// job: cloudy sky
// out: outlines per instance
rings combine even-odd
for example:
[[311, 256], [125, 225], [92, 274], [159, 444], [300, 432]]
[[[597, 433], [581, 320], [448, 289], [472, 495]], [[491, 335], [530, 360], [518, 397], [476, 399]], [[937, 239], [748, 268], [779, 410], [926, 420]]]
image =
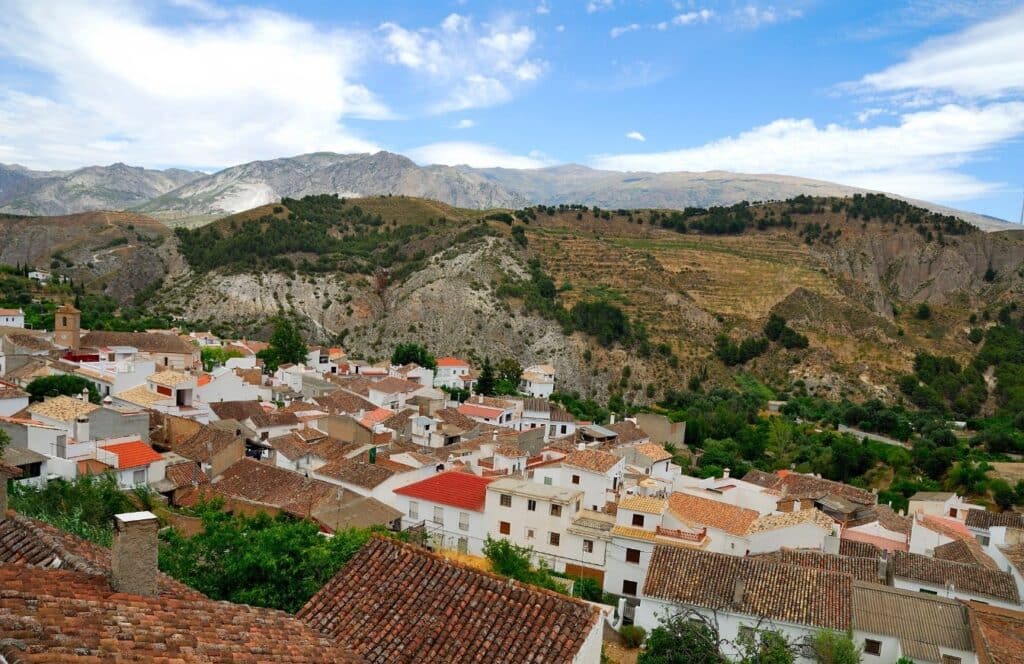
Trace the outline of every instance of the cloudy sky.
[[1024, 182], [1024, 2], [912, 0], [898, 2], [674, 0], [544, 0], [510, 3], [471, 0], [345, 3], [190, 0], [92, 0], [82, 2], [3, 0], [0, 15], [0, 162], [59, 169], [120, 161], [150, 167], [185, 167], [209, 171], [247, 161], [316, 151], [361, 152], [385, 149], [406, 154], [419, 162], [528, 168], [570, 162], [621, 170], [725, 170], [807, 176], [908, 195], [1016, 220]]

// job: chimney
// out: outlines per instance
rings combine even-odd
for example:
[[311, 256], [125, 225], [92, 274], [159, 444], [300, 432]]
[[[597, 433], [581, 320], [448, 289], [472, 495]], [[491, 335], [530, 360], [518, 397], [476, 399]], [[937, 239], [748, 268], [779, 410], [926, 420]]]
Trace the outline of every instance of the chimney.
[[82, 392], [80, 394], [80, 399], [84, 402], [89, 402], [89, 392], [87, 388], [83, 388]]
[[74, 425], [74, 438], [79, 442], [84, 442], [90, 440], [90, 425], [88, 417], [83, 415], [76, 418]]
[[157, 594], [158, 550], [158, 521], [155, 515], [147, 511], [116, 514], [114, 520], [114, 534], [111, 552], [111, 586], [115, 591], [131, 594], [153, 596]]
[[741, 578], [736, 578], [734, 582], [733, 605], [737, 607], [742, 605], [745, 592], [745, 580]]
[[609, 424], [613, 425], [615, 424], [616, 416], [613, 412], [610, 416], [609, 423]]
[[888, 583], [888, 561], [884, 558], [880, 557], [878, 560], [877, 571], [877, 576], [879, 581], [884, 584]]
[[723, 471], [723, 479], [729, 479], [731, 470], [730, 468], [724, 468]]
[[581, 441], [577, 443], [576, 449], [579, 451], [585, 450], [586, 448], [586, 443]]
[[823, 539], [823, 553], [830, 554], [838, 555], [840, 551], [840, 538], [834, 534], [830, 534]]

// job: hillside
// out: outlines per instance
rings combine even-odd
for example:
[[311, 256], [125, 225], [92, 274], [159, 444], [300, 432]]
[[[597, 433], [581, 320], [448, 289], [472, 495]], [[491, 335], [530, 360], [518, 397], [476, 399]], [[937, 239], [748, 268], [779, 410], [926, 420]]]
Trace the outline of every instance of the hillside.
[[[283, 310], [303, 318], [313, 339], [338, 341], [358, 356], [381, 359], [400, 341], [420, 341], [439, 353], [553, 362], [567, 382], [602, 397], [621, 390], [626, 398], [641, 402], [694, 377], [730, 384], [739, 370], [784, 389], [797, 380], [828, 395], [888, 395], [919, 349], [966, 358], [975, 349], [967, 336], [970, 315], [989, 313], [1024, 296], [1024, 240], [1019, 233], [982, 233], [962, 222], [878, 196], [873, 205], [838, 199], [808, 199], [762, 205], [680, 212], [662, 210], [610, 211], [571, 207], [531, 208], [511, 214], [477, 212], [404, 197], [382, 197], [344, 201], [326, 197], [319, 218], [304, 200], [292, 220], [288, 202], [228, 218], [205, 230], [181, 231], [175, 239], [189, 266], [174, 274], [155, 304], [161, 310], [235, 334], [266, 335], [268, 318]], [[716, 338], [723, 332], [736, 341], [756, 337], [772, 312], [809, 340], [808, 350], [788, 349], [773, 343], [761, 355], [733, 368], [716, 358]], [[610, 305], [593, 316], [603, 321], [623, 311], [622, 329], [600, 329], [573, 318], [577, 303]], [[921, 302], [931, 305], [928, 319], [916, 317]]]

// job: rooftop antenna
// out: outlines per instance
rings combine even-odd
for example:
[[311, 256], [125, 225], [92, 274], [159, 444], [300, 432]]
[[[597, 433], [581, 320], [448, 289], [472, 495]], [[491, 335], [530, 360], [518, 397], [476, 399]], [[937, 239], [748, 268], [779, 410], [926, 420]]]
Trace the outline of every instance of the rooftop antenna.
[[1022, 195], [1022, 203], [1020, 220], [1020, 224], [1024, 227], [1024, 195]]

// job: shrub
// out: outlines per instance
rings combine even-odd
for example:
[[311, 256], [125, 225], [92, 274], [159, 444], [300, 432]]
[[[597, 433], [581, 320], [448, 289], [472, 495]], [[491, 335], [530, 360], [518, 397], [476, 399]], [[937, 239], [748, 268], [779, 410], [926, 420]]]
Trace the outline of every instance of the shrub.
[[620, 628], [619, 633], [627, 647], [632, 648], [637, 648], [644, 643], [646, 636], [646, 630], [642, 627], [635, 625], [626, 625]]

